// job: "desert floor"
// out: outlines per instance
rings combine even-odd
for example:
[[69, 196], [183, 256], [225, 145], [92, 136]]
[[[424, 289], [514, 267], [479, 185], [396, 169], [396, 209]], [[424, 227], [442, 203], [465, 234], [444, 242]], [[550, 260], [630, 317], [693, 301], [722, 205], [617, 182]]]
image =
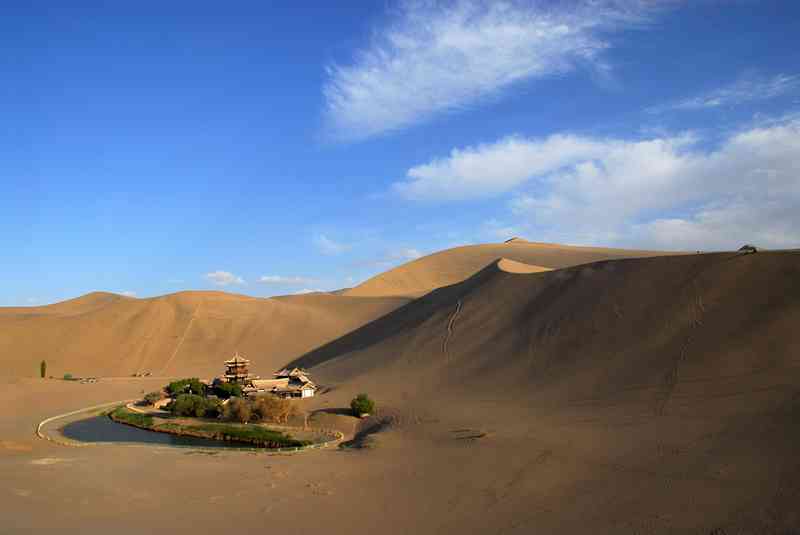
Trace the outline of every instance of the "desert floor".
[[[501, 400], [479, 399], [469, 406], [441, 403], [442, 411], [419, 410], [410, 399], [393, 401], [397, 425], [374, 436], [373, 448], [358, 450], [320, 450], [287, 455], [227, 451], [213, 454], [187, 449], [141, 446], [65, 447], [36, 438], [34, 432], [37, 422], [52, 415], [91, 405], [132, 397], [161, 385], [164, 379], [104, 379], [96, 384], [26, 379], [3, 381], [0, 399], [5, 410], [0, 420], [0, 473], [4, 474], [0, 495], [0, 534], [52, 531], [79, 533], [209, 532], [233, 528], [245, 533], [279, 530], [290, 533], [574, 533], [787, 533], [797, 525], [799, 459], [794, 457], [798, 436], [786, 437], [787, 419], [797, 421], [797, 401], [774, 407], [771, 418], [742, 414], [741, 426], [722, 425], [700, 411], [653, 418], [630, 407], [586, 404], [563, 408], [522, 406], [516, 411], [493, 409]], [[338, 408], [345, 404], [334, 392], [311, 401], [314, 407]], [[325, 424], [353, 429], [355, 418], [331, 415]], [[782, 400], [781, 391], [764, 391], [759, 401]], [[709, 393], [709, 406], [720, 393]]]

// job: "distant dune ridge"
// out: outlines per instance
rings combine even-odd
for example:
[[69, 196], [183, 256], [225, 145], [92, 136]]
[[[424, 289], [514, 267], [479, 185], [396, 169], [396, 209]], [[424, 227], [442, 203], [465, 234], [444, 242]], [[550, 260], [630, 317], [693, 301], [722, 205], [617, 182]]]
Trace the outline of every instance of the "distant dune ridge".
[[407, 302], [401, 298], [349, 298], [323, 294], [300, 296], [296, 299], [262, 299], [219, 292], [182, 292], [150, 299], [135, 299], [107, 293], [95, 293], [50, 306], [26, 308], [0, 308], [0, 354], [3, 360], [0, 374], [30, 376], [37, 374], [39, 360], [47, 360], [49, 374], [60, 376], [66, 373], [81, 375], [115, 376], [149, 372], [155, 375], [188, 375], [211, 376], [219, 373], [224, 359], [237, 350], [253, 357], [256, 373], [269, 374], [291, 358], [350, 330]]

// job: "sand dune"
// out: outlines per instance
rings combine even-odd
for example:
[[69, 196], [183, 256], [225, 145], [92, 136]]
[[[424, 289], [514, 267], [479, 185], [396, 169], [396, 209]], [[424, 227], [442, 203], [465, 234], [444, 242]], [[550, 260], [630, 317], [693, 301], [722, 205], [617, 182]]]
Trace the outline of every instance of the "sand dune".
[[[796, 500], [800, 498], [800, 465], [795, 451], [800, 435], [800, 331], [800, 255], [788, 253], [760, 253], [755, 255], [715, 254], [609, 261], [523, 276], [507, 271], [508, 261], [498, 261], [462, 283], [442, 288], [291, 363], [309, 367], [320, 381], [335, 386], [343, 399], [360, 390], [374, 392], [386, 403], [437, 424], [404, 427], [398, 435], [446, 442], [449, 428], [486, 441], [468, 462], [469, 479], [459, 478], [452, 469], [433, 468], [429, 480], [450, 479], [469, 485], [499, 480], [515, 487], [503, 509], [509, 532], [575, 533], [591, 517], [595, 533], [652, 532], [790, 533], [800, 525]], [[491, 524], [464, 508], [462, 529], [491, 529]], [[476, 507], [484, 515], [500, 521], [491, 506]]]
[[353, 288], [346, 290], [343, 294], [353, 296], [403, 296], [418, 297], [432, 289], [460, 282], [499, 258], [551, 269], [560, 268], [607, 259], [656, 256], [669, 254], [662, 252], [591, 247], [580, 247], [530, 242], [515, 237], [510, 241], [500, 244], [487, 244], [463, 246], [445, 250], [423, 257], [378, 275]]
[[107, 293], [95, 293], [49, 306], [25, 308], [0, 308], [0, 354], [4, 356], [0, 374], [15, 376], [35, 376], [41, 359], [48, 362], [48, 374], [59, 376], [68, 373], [79, 375], [124, 375], [147, 371], [157, 375], [188, 374], [207, 376], [220, 373], [221, 359], [237, 350], [254, 359], [256, 373], [268, 374], [292, 357], [339, 336], [407, 302], [396, 298], [352, 298], [322, 294], [283, 299], [262, 299], [219, 292], [183, 292], [150, 299], [135, 299]]
[[292, 362], [298, 365], [318, 367], [337, 381], [354, 380], [353, 369], [368, 375], [371, 382], [384, 375], [396, 382], [397, 373], [419, 373], [459, 387], [485, 385], [513, 373], [514, 382], [506, 382], [507, 388], [530, 389], [534, 383], [550, 389], [550, 381], [558, 377], [587, 380], [585, 393], [572, 387], [571, 395], [600, 395], [619, 396], [630, 387], [649, 388], [657, 399], [679, 385], [665, 386], [675, 369], [710, 378], [725, 370], [730, 372], [792, 365], [800, 345], [800, 337], [791, 326], [798, 318], [800, 266], [797, 253], [761, 253], [757, 255], [722, 253], [600, 262], [536, 274], [536, 268], [502, 258], [461, 283], [441, 288]]
[[541, 271], [549, 268], [541, 266], [526, 267], [515, 263], [537, 258], [549, 267], [571, 265], [595, 259], [653, 254], [648, 252], [592, 248], [577, 248], [518, 241], [514, 243], [463, 247], [447, 250], [406, 264], [373, 279], [356, 288], [334, 293], [322, 292], [265, 299], [216, 291], [183, 292], [149, 299], [138, 299], [105, 292], [96, 292], [52, 305], [35, 307], [0, 307], [0, 354], [4, 355], [0, 374], [11, 376], [34, 376], [42, 359], [48, 361], [48, 373], [58, 377], [68, 372], [77, 375], [125, 375], [135, 373], [210, 375], [219, 373], [221, 359], [236, 349], [254, 359], [257, 373], [268, 374], [283, 363], [376, 319], [435, 287], [463, 280], [507, 252], [503, 265], [510, 271]]

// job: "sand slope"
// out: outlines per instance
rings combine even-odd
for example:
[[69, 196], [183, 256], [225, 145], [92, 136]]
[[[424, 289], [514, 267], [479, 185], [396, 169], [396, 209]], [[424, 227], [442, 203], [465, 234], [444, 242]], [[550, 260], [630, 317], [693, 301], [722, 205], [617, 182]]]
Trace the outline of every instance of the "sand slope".
[[189, 374], [207, 376], [220, 373], [223, 359], [237, 350], [253, 360], [256, 373], [268, 374], [290, 358], [341, 335], [407, 302], [402, 299], [352, 298], [323, 294], [278, 300], [255, 298], [218, 292], [183, 292], [150, 299], [136, 299], [105, 293], [95, 293], [51, 306], [24, 308], [0, 308], [0, 374], [12, 376], [35, 376], [41, 359], [48, 361], [48, 375], [123, 375], [148, 371], [157, 375]]
[[487, 244], [463, 246], [445, 250], [423, 257], [378, 275], [353, 288], [346, 290], [343, 294], [353, 296], [383, 296], [392, 295], [417, 297], [433, 289], [462, 281], [497, 259], [502, 258], [536, 266], [540, 269], [559, 268], [608, 259], [652, 256], [668, 254], [663, 252], [592, 247], [580, 247], [530, 242], [516, 238], [511, 241], [500, 244]]
[[[449, 480], [472, 505], [459, 508], [462, 529], [489, 530], [499, 522], [507, 532], [579, 533], [589, 518], [596, 533], [712, 533], [788, 533], [800, 527], [800, 460], [796, 455], [800, 426], [800, 255], [789, 253], [760, 253], [756, 255], [714, 254], [609, 261], [542, 273], [511, 273], [498, 261], [462, 283], [439, 289], [348, 335], [302, 357], [292, 364], [309, 366], [319, 381], [336, 386], [342, 399], [363, 389], [410, 414], [424, 414], [423, 423], [399, 428], [398, 435], [441, 445], [452, 444], [450, 462], [465, 467], [463, 478], [456, 468], [430, 467], [429, 481]], [[474, 437], [473, 455], [458, 452], [461, 437]], [[479, 497], [490, 492], [498, 501]]]
[[513, 374], [514, 380], [502, 379], [507, 387], [529, 389], [533, 383], [547, 388], [561, 376], [575, 382], [580, 376], [586, 394], [616, 396], [634, 384], [641, 389], [650, 388], [655, 399], [669, 398], [679, 378], [691, 374], [712, 376], [795, 363], [800, 346], [800, 334], [792, 327], [800, 312], [800, 256], [794, 253], [762, 253], [755, 255], [713, 254], [607, 261], [546, 272], [500, 259], [461, 283], [439, 289], [296, 360], [293, 364], [315, 366], [332, 361], [319, 369], [350, 381], [352, 370], [389, 377], [410, 370], [449, 385], [479, 387]]

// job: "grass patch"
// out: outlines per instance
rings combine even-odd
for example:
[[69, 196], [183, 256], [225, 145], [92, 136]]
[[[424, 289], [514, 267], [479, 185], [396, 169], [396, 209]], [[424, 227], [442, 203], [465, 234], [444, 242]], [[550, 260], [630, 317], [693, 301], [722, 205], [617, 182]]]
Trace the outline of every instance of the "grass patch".
[[260, 447], [271, 448], [299, 447], [309, 445], [311, 441], [297, 440], [282, 432], [255, 425], [242, 425], [222, 423], [201, 423], [197, 425], [190, 425], [172, 422], [157, 421], [152, 416], [131, 411], [123, 406], [108, 413], [112, 420], [142, 428], [179, 435], [245, 443]]
[[209, 433], [214, 438], [252, 443], [268, 447], [297, 447], [311, 444], [311, 441], [302, 441], [294, 439], [284, 433], [255, 425], [241, 426], [226, 424], [205, 424], [197, 426], [191, 426], [190, 429], [197, 430], [205, 433]]
[[119, 407], [110, 413], [111, 419], [120, 422], [139, 427], [152, 428], [154, 424], [153, 417], [148, 415], [129, 411], [126, 407]]

